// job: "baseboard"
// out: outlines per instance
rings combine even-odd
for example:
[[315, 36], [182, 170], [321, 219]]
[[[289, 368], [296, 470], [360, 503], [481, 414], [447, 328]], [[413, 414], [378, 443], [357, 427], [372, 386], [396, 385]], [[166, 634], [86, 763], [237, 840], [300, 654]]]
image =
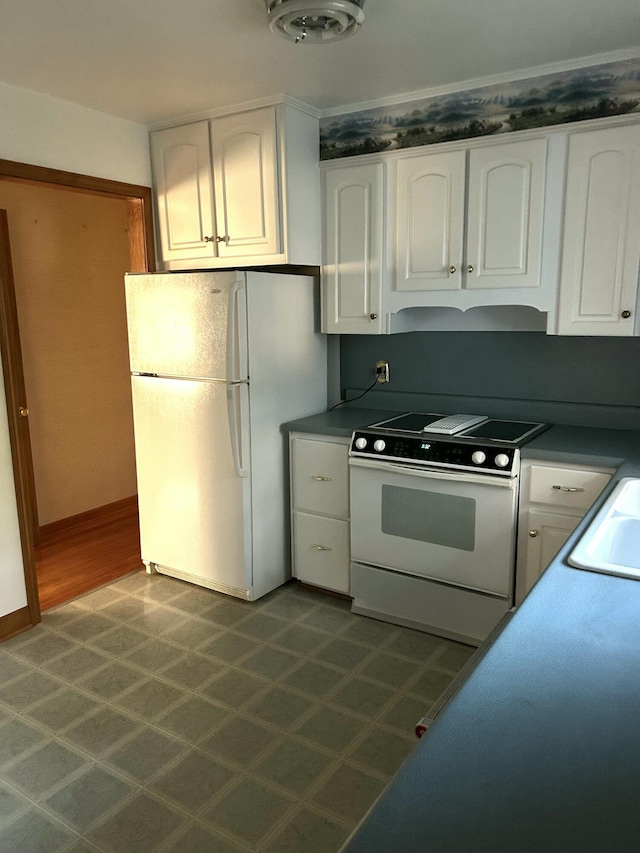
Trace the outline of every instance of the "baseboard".
[[138, 501], [137, 494], [129, 497], [95, 508], [79, 514], [55, 521], [40, 527], [40, 537], [49, 535], [81, 525], [101, 520], [107, 517], [117, 515], [128, 515], [137, 513]]
[[19, 634], [33, 626], [29, 606], [25, 607], [0, 617], [0, 642], [8, 639]]

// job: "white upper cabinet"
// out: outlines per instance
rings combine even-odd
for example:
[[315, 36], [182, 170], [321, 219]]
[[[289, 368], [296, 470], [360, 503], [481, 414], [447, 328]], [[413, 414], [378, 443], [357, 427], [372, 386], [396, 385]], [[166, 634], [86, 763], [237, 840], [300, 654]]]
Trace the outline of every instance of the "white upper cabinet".
[[267, 108], [218, 118], [211, 122], [212, 149], [213, 158], [218, 251], [219, 258], [228, 258], [279, 254], [282, 250], [280, 232], [280, 209], [278, 193], [278, 165], [275, 109]]
[[325, 170], [323, 183], [324, 240], [322, 332], [331, 333], [349, 333], [374, 334], [383, 331], [381, 310], [383, 263], [384, 205], [384, 166], [381, 161], [358, 166], [344, 165]]
[[[410, 155], [398, 159], [396, 170], [396, 289], [400, 291], [441, 291], [485, 289], [535, 288], [540, 286], [547, 152], [547, 139], [537, 139], [418, 156]], [[453, 306], [457, 302], [448, 297], [445, 302]], [[497, 302], [508, 302], [508, 297], [498, 297]]]
[[629, 125], [615, 128], [574, 133], [570, 136], [559, 301], [558, 333], [565, 335], [632, 335], [638, 327], [635, 315], [638, 286], [638, 272], [640, 257], [640, 125]]
[[212, 258], [216, 255], [215, 243], [211, 239], [214, 233], [213, 208], [213, 184], [208, 121], [202, 121], [179, 127], [172, 128], [152, 133], [150, 139], [159, 241], [162, 261], [179, 262], [187, 259]]
[[318, 122], [316, 118], [288, 104], [278, 104], [151, 132], [151, 148], [159, 241], [160, 258], [165, 269], [201, 268], [203, 258], [208, 260], [206, 267], [227, 266], [238, 261], [252, 265], [285, 263], [315, 265], [320, 264], [320, 196], [318, 154]]

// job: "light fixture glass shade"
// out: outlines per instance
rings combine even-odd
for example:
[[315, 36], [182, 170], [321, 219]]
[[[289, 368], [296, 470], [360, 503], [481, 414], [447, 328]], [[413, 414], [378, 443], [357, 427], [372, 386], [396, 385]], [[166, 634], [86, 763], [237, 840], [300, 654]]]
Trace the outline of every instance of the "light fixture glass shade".
[[346, 38], [354, 34], [364, 22], [364, 13], [363, 8], [365, 0], [266, 0], [270, 28], [275, 32], [295, 42], [321, 42]]

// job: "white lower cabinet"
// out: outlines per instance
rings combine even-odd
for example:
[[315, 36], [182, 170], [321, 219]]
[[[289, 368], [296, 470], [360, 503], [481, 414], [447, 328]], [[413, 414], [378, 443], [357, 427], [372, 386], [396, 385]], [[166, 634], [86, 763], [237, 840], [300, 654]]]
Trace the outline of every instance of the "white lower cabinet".
[[341, 593], [349, 593], [350, 548], [349, 543], [349, 479], [348, 458], [349, 438], [299, 433], [292, 432], [290, 438], [291, 519], [293, 576], [306, 583]]
[[567, 540], [589, 508], [610, 480], [614, 469], [552, 463], [538, 463], [523, 461], [521, 468], [521, 490], [518, 534], [515, 602], [518, 606]]

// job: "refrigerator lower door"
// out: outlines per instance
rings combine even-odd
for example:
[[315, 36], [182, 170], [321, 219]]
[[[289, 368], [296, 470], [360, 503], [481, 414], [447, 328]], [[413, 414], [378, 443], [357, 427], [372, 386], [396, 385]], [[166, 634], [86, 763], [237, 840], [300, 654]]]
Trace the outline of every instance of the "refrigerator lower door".
[[[235, 453], [231, 441], [228, 388], [227, 383], [133, 376], [132, 383], [142, 558], [163, 573], [246, 599], [252, 599], [250, 497], [250, 481], [247, 437], [243, 433], [242, 411], [248, 404], [248, 389], [245, 385], [236, 390], [234, 397], [236, 434]], [[238, 451], [241, 455], [242, 470], [238, 473]]]

